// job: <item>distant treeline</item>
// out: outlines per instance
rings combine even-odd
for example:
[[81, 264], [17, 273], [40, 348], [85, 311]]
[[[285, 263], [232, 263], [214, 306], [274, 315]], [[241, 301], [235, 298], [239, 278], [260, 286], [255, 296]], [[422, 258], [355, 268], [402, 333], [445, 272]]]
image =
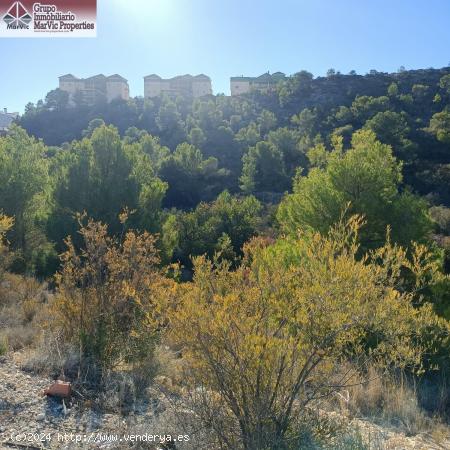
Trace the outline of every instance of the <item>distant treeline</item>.
[[[299, 164], [306, 171], [309, 165], [304, 155], [310, 146], [319, 142], [329, 143], [332, 135], [342, 135], [346, 146], [353, 131], [362, 128], [372, 128], [382, 142], [392, 145], [395, 153], [404, 163], [405, 182], [422, 195], [431, 194], [437, 203], [450, 204], [449, 145], [448, 139], [450, 67], [440, 69], [404, 70], [391, 74], [373, 71], [366, 75], [349, 74], [343, 75], [330, 68], [327, 76], [314, 78], [310, 73], [303, 71], [295, 74], [279, 84], [274, 92], [263, 94], [257, 92], [239, 97], [211, 96], [200, 99], [162, 97], [151, 99], [135, 98], [127, 102], [121, 100], [89, 106], [81, 104], [69, 108], [67, 94], [59, 90], [53, 91], [35, 105], [28, 103], [25, 114], [17, 121], [29, 134], [42, 139], [47, 145], [56, 146], [83, 137], [92, 120], [99, 119], [118, 128], [120, 134], [137, 137], [142, 130], [158, 138], [160, 143], [173, 152], [180, 143], [187, 142], [199, 149], [205, 158], [217, 158], [219, 167], [230, 171], [222, 187], [237, 193], [242, 187], [238, 179], [252, 171], [251, 166], [256, 164], [255, 183], [244, 183], [244, 191], [261, 191], [282, 192], [291, 187], [291, 178]], [[271, 145], [270, 156], [276, 160], [274, 164], [265, 164], [261, 149], [256, 147], [261, 141]]]

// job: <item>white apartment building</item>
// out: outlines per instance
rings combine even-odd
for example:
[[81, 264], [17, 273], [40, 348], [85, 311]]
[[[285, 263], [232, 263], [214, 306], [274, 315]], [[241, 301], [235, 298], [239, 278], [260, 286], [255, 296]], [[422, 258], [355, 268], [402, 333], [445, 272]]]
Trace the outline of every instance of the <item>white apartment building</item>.
[[281, 72], [278, 72], [271, 74], [268, 72], [257, 77], [246, 77], [242, 76], [238, 77], [230, 77], [230, 88], [232, 96], [240, 95], [254, 91], [266, 92], [274, 89], [277, 84], [285, 78], [285, 74]]
[[162, 94], [166, 94], [172, 96], [180, 95], [185, 96], [191, 96], [195, 98], [208, 95], [212, 95], [212, 89], [211, 80], [208, 76], [201, 74], [196, 76], [188, 75], [177, 76], [169, 79], [164, 79], [155, 74], [144, 77], [144, 97], [149, 98], [156, 97]]
[[127, 80], [121, 76], [117, 74], [106, 77], [105, 75], [101, 74], [84, 79], [77, 78], [71, 74], [68, 74], [63, 76], [59, 77], [59, 88], [69, 94], [69, 101], [73, 106], [75, 95], [80, 95], [82, 101], [87, 104], [91, 105], [99, 101], [105, 101], [110, 102], [115, 99], [129, 100], [129, 88]]

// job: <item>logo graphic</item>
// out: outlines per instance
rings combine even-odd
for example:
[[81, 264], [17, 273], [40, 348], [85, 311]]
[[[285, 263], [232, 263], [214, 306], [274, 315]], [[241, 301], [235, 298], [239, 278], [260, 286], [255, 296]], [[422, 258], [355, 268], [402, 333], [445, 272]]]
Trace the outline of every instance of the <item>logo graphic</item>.
[[31, 16], [23, 5], [20, 1], [16, 1], [10, 8], [3, 18], [4, 22], [8, 25], [8, 28], [17, 29], [22, 29], [20, 28], [28, 29], [28, 25], [33, 20]]
[[0, 0], [0, 38], [13, 38], [80, 37], [97, 37], [97, 0]]

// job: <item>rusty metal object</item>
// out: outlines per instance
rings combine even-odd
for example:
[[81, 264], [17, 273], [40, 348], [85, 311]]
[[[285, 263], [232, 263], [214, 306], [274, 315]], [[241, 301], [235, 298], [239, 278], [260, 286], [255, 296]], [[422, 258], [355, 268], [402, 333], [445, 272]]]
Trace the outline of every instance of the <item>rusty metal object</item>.
[[70, 382], [66, 382], [61, 380], [58, 380], [54, 383], [48, 388], [44, 390], [44, 395], [56, 397], [61, 398], [70, 398], [72, 391]]

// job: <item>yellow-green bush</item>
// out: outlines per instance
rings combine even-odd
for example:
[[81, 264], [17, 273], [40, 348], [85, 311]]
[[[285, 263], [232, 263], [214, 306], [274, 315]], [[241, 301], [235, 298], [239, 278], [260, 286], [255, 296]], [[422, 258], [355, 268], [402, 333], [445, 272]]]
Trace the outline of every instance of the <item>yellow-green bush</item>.
[[99, 369], [98, 375], [103, 375], [106, 370], [120, 366], [133, 365], [151, 356], [155, 342], [157, 326], [156, 312], [157, 308], [155, 297], [164, 283], [158, 268], [159, 259], [155, 244], [155, 238], [147, 233], [138, 234], [131, 231], [127, 232], [120, 241], [108, 236], [106, 225], [89, 220], [80, 230], [83, 241], [83, 250], [77, 251], [70, 238], [66, 241], [68, 249], [62, 256], [62, 269], [56, 276], [56, 293], [50, 309], [51, 319], [49, 325], [62, 334], [64, 342], [74, 344], [79, 350], [81, 363]]
[[[238, 449], [278, 448], [285, 440], [294, 425], [294, 418], [302, 415], [309, 405], [346, 387], [370, 363], [379, 367], [420, 367], [423, 352], [431, 350], [418, 344], [423, 327], [427, 325], [448, 330], [446, 322], [436, 317], [429, 303], [419, 307], [413, 305], [414, 294], [398, 289], [398, 271], [407, 263], [404, 250], [387, 244], [374, 256], [360, 257], [357, 236], [362, 221], [355, 216], [348, 223], [336, 225], [326, 236], [314, 232], [292, 241], [301, 256], [300, 264], [286, 265], [281, 257], [267, 251], [261, 241], [247, 247], [245, 264], [233, 272], [225, 262], [216, 266], [203, 257], [195, 259], [195, 280], [185, 285], [180, 301], [168, 306], [171, 339], [181, 347], [185, 363], [184, 381], [195, 405], [195, 411], [215, 432], [222, 447]], [[336, 376], [342, 363], [352, 363], [352, 370], [340, 377]]]

